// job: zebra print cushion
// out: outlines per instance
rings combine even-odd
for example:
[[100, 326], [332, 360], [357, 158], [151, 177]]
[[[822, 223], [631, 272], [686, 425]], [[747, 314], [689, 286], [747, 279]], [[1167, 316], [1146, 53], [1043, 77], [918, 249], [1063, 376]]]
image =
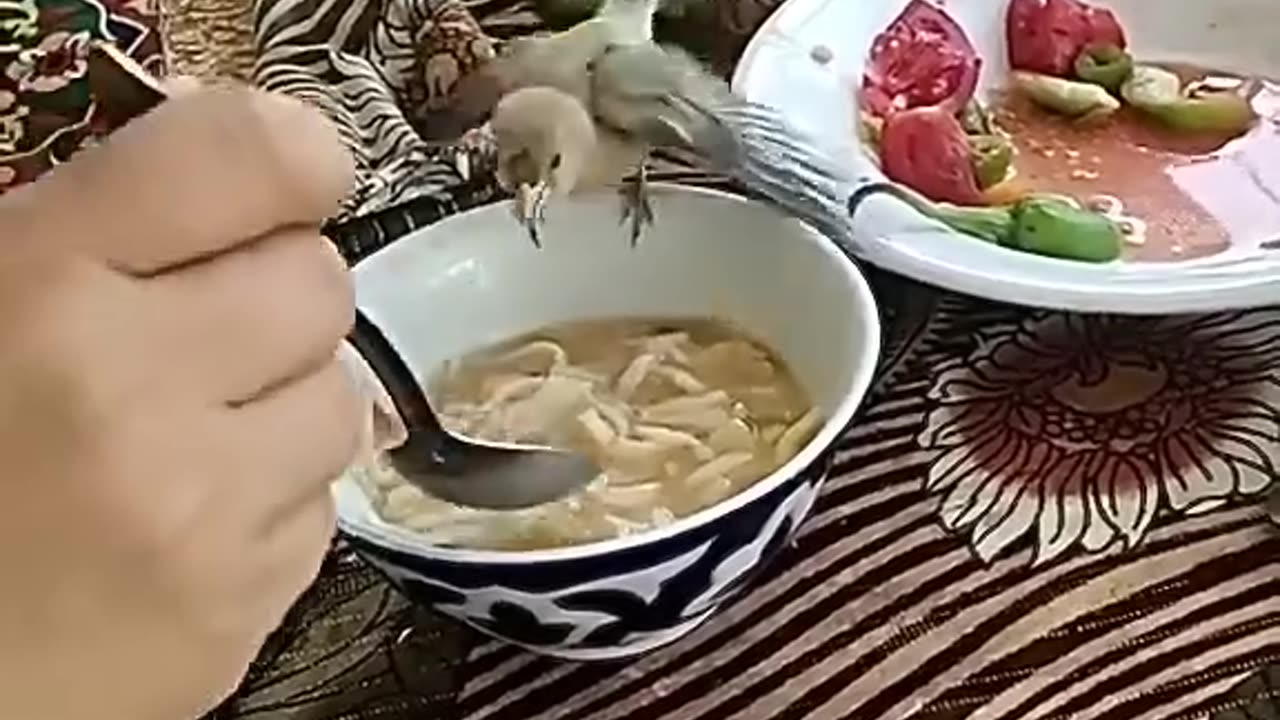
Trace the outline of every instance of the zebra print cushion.
[[[464, 72], [493, 52], [491, 43], [458, 0], [262, 0], [255, 7], [256, 42], [259, 52], [253, 80], [263, 87], [302, 99], [322, 109], [335, 123], [357, 161], [357, 185], [337, 216], [339, 221], [366, 216], [422, 197], [447, 206], [460, 196], [492, 197], [489, 154], [446, 142], [429, 142], [421, 131], [449, 117], [440, 104], [450, 94], [428, 86], [428, 80], [453, 86]], [[439, 38], [452, 39], [464, 37], [464, 46], [444, 55], [431, 51], [431, 43]]]

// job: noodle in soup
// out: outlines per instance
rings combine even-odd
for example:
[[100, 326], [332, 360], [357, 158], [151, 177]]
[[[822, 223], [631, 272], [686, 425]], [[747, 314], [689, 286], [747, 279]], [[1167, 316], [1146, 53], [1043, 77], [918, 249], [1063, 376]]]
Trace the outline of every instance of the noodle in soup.
[[581, 321], [555, 325], [445, 363], [427, 385], [445, 426], [460, 434], [494, 441], [527, 442], [576, 450], [593, 458], [604, 472], [581, 492], [554, 502], [511, 512], [459, 507], [426, 494], [401, 479], [384, 459], [358, 469], [356, 474], [383, 520], [417, 531], [439, 545], [508, 550], [542, 549], [609, 539], [656, 528], [728, 498], [773, 472], [802, 449], [822, 424], [822, 416], [779, 356], [727, 321], [700, 319], [620, 319]]

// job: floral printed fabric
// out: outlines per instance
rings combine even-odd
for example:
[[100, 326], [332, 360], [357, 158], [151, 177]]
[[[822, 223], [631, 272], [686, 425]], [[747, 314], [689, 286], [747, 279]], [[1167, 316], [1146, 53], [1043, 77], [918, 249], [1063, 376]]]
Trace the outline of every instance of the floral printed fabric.
[[1265, 309], [1241, 313], [1149, 319], [1030, 312], [1018, 326], [988, 328], [968, 359], [957, 358], [934, 377], [928, 396], [935, 404], [918, 439], [923, 448], [941, 451], [927, 473], [927, 488], [942, 495], [938, 517], [945, 528], [966, 535], [975, 553], [986, 562], [1023, 539], [1034, 540], [1036, 566], [1056, 560], [1075, 546], [1097, 553], [1118, 542], [1131, 549], [1140, 543], [1159, 512], [1187, 516], [1207, 513], [1238, 497], [1257, 496], [1279, 475], [1280, 381], [1280, 311]]
[[155, 29], [158, 13], [156, 0], [0, 0], [0, 192], [29, 181], [70, 157], [75, 151], [105, 134], [109, 128], [96, 112], [86, 78], [88, 48], [92, 41], [111, 41], [153, 73], [162, 72], [161, 41]]

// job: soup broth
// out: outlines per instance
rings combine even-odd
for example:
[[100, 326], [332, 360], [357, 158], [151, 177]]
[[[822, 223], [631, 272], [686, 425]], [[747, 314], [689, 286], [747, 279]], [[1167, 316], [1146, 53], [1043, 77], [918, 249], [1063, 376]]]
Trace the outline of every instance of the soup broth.
[[995, 106], [997, 122], [1010, 134], [1017, 151], [1015, 163], [1019, 184], [1040, 191], [1060, 193], [1107, 212], [1119, 214], [1128, 233], [1127, 259], [1151, 261], [1183, 260], [1215, 254], [1234, 244], [1253, 246], [1280, 234], [1280, 85], [1269, 81], [1258, 81], [1184, 65], [1164, 65], [1179, 74], [1185, 82], [1256, 83], [1251, 102], [1260, 120], [1241, 137], [1174, 133], [1128, 105], [1101, 123], [1079, 123], [1039, 108], [1015, 92], [1001, 93]]
[[549, 548], [611, 538], [655, 528], [726, 499], [763, 478], [799, 452], [819, 427], [823, 418], [778, 354], [729, 323], [715, 319], [597, 319], [551, 326], [450, 361], [430, 377], [429, 392], [447, 428], [460, 434], [489, 440], [536, 443], [576, 450], [594, 458], [604, 473], [580, 493], [552, 503], [516, 511], [492, 511], [458, 507], [432, 497], [403, 481], [384, 461], [364, 469], [361, 479], [383, 519], [426, 534], [437, 544], [512, 550]]

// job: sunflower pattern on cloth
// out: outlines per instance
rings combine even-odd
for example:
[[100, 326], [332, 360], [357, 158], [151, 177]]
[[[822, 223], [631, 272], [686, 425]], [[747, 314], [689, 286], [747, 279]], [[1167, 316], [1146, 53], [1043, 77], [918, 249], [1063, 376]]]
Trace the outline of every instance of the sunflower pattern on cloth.
[[109, 128], [96, 113], [86, 77], [88, 49], [92, 41], [110, 41], [154, 74], [163, 73], [161, 43], [156, 30], [159, 8], [154, 0], [0, 0], [0, 192], [31, 180], [70, 157], [75, 151], [105, 135]]
[[1114, 545], [1137, 546], [1158, 512], [1200, 515], [1236, 497], [1256, 496], [1280, 476], [1280, 309], [1214, 315], [1149, 319], [1032, 312], [1014, 326], [986, 328], [969, 357], [955, 358], [935, 376], [927, 396], [936, 403], [918, 439], [922, 447], [941, 451], [927, 472], [927, 489], [943, 494], [938, 514], [944, 526], [967, 536], [978, 556], [988, 561], [1026, 536], [1035, 538], [1035, 565], [1055, 560], [1073, 547], [1096, 552]]

